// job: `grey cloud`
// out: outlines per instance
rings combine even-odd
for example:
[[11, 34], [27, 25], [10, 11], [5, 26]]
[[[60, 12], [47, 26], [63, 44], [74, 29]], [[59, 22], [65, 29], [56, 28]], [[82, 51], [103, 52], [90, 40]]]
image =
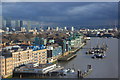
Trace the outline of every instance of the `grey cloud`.
[[72, 2], [74, 3], [68, 2], [58, 2], [60, 3], [54, 2], [37, 2], [39, 3], [31, 2], [32, 3], [27, 2], [23, 2], [21, 3], [3, 3], [3, 16], [8, 17], [10, 17], [14, 19], [27, 19], [39, 21], [49, 23], [69, 24], [89, 24], [103, 24], [114, 23], [113, 21], [117, 19], [117, 3], [111, 2], [99, 2], [101, 3], [93, 2]]

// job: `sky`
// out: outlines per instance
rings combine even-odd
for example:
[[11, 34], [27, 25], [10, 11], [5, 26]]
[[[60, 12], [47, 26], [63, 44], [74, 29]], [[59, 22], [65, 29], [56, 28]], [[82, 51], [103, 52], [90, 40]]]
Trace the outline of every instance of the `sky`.
[[65, 25], [63, 26], [72, 25], [76, 26], [79, 25], [108, 25], [115, 24], [115, 20], [116, 22], [118, 17], [117, 15], [118, 11], [118, 3], [116, 2], [3, 2], [2, 5], [2, 16], [5, 18], [15, 19], [28, 20], [36, 21], [41, 22], [47, 25], [47, 24], [60, 25]]
[[119, 2], [119, 0], [0, 0], [3, 2]]

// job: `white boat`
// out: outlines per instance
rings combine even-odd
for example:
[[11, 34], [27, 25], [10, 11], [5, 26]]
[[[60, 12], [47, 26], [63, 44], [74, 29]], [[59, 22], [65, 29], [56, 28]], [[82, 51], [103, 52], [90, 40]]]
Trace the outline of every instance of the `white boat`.
[[70, 69], [70, 73], [74, 73], [76, 71], [74, 69]]
[[87, 41], [88, 40], [92, 39], [90, 37], [86, 37]]
[[102, 54], [98, 53], [100, 54], [93, 54], [92, 58], [94, 59], [95, 58], [101, 58], [101, 59], [106, 57], [106, 55], [101, 53]]
[[70, 68], [66, 69], [65, 69], [62, 71], [64, 75], [68, 74], [75, 73], [75, 70]]

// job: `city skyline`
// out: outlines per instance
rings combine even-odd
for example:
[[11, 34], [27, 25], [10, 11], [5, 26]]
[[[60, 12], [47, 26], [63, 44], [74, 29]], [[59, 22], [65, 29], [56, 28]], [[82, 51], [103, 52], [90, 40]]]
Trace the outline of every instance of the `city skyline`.
[[32, 3], [26, 2], [22, 2], [16, 3], [10, 2], [12, 3], [3, 2], [2, 7], [3, 17], [6, 18], [16, 19], [25, 20], [37, 21], [43, 23], [44, 25], [63, 26], [69, 26], [74, 25], [72, 26], [85, 25], [114, 25], [116, 20], [117, 23], [117, 10], [118, 4], [115, 2], [73, 2], [75, 3], [67, 2], [49, 2], [30, 2]]

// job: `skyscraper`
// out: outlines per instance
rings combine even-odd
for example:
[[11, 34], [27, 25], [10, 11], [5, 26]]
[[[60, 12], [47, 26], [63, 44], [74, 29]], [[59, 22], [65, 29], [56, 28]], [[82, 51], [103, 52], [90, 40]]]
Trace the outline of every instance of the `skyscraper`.
[[16, 24], [15, 20], [11, 20], [11, 24], [12, 28], [15, 28]]
[[3, 19], [2, 22], [2, 27], [6, 27], [6, 20]]
[[72, 25], [71, 31], [74, 31], [74, 27]]
[[16, 20], [16, 29], [15, 27], [16, 31], [21, 31], [21, 27], [23, 27], [23, 21], [19, 20]]
[[23, 21], [20, 20], [20, 27], [23, 27]]
[[6, 27], [11, 27], [11, 20], [6, 20]]
[[27, 31], [28, 33], [30, 29], [31, 31], [31, 21], [27, 21]]
[[51, 28], [49, 26], [47, 30], [49, 31]]
[[6, 21], [6, 27], [10, 28], [9, 29], [9, 31], [12, 31], [11, 21], [12, 20], [8, 19]]
[[59, 29], [59, 27], [56, 27], [56, 31], [60, 30]]
[[67, 30], [67, 27], [64, 27], [64, 30]]

